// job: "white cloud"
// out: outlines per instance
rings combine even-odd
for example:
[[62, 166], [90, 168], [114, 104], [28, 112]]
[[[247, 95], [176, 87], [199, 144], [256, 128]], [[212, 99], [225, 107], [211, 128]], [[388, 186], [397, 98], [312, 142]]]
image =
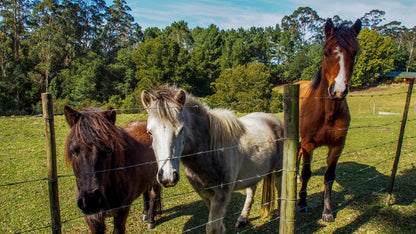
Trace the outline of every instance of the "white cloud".
[[135, 18], [137, 23], [145, 27], [156, 27], [163, 28], [169, 25], [175, 21], [185, 20], [190, 28], [197, 26], [206, 27], [213, 23], [222, 29], [237, 28], [241, 27], [248, 28], [252, 26], [261, 27], [274, 26], [280, 24], [281, 20], [285, 15], [289, 15], [299, 7], [304, 6], [308, 6], [315, 10], [321, 17], [332, 17], [338, 14], [342, 19], [354, 21], [373, 9], [378, 9], [386, 12], [384, 24], [394, 20], [399, 21], [408, 28], [414, 27], [416, 20], [416, 1], [402, 0], [398, 1], [374, 0], [365, 1], [359, 0], [340, 1], [328, 0], [294, 0], [284, 1], [280, 0], [246, 1], [224, 1], [220, 0], [202, 1], [178, 0], [174, 2], [161, 0], [150, 3], [137, 2], [127, 3], [132, 9], [131, 13]]
[[293, 0], [294, 3], [305, 6], [309, 6], [317, 12], [322, 17], [331, 17], [338, 14], [342, 19], [354, 21], [355, 19], [360, 18], [370, 11], [375, 9], [384, 11], [386, 20], [382, 23], [388, 23], [395, 20], [400, 22], [407, 27], [410, 28], [414, 27], [416, 23], [416, 6], [416, 1], [397, 1], [375, 0], [364, 1], [360, 0], [339, 1], [321, 0], [310, 1], [298, 0]]

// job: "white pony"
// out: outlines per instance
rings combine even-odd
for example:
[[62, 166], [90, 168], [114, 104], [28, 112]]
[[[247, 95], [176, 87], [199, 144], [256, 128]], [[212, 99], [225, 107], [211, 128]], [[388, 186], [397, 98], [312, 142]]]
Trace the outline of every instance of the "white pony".
[[240, 118], [236, 117], [232, 111], [221, 109], [209, 109], [194, 97], [173, 86], [164, 85], [155, 89], [151, 93], [143, 91], [141, 96], [143, 104], [149, 114], [147, 126], [147, 130], [152, 137], [152, 144], [158, 163], [159, 169], [157, 178], [160, 183], [166, 187], [173, 187], [179, 180], [179, 162], [181, 161], [186, 168], [186, 174], [190, 183], [209, 208], [209, 218], [206, 228], [206, 233], [225, 233], [223, 220], [232, 191], [246, 188], [246, 200], [241, 214], [236, 223], [236, 228], [248, 224], [248, 218], [257, 183], [264, 178], [263, 188], [262, 217], [267, 216], [271, 213], [274, 190], [273, 185], [278, 189], [278, 195], [280, 194], [282, 158], [283, 150], [283, 124], [278, 118], [270, 114], [262, 113], [252, 113]]

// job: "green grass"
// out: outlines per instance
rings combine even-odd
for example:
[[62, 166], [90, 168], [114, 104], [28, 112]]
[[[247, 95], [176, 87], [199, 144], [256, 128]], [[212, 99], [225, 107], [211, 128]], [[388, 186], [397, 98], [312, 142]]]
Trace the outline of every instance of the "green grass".
[[[312, 166], [313, 175], [308, 186], [310, 213], [296, 213], [296, 233], [415, 233], [416, 207], [416, 112], [415, 91], [412, 98], [401, 156], [393, 194], [393, 206], [385, 206], [386, 191], [394, 158], [407, 89], [407, 85], [395, 84], [349, 93], [348, 100], [352, 121], [343, 155], [340, 159], [337, 170], [337, 178], [333, 188], [333, 207], [336, 211], [336, 219], [334, 223], [326, 223], [321, 220], [322, 207], [323, 175], [325, 171], [325, 148], [320, 148], [315, 151]], [[50, 233], [50, 219], [47, 181], [43, 180], [47, 175], [43, 117], [0, 117], [0, 233], [31, 231], [35, 233]], [[163, 212], [154, 230], [146, 231], [146, 223], [141, 221], [142, 202], [140, 197], [133, 205], [127, 224], [127, 233], [179, 233], [197, 226], [191, 233], [200, 233], [205, 231], [204, 225], [208, 217], [208, 209], [186, 180], [184, 176], [176, 187], [163, 190]], [[76, 206], [74, 190], [75, 182], [71, 169], [66, 167], [63, 155], [64, 142], [69, 129], [63, 116], [55, 116], [55, 124], [58, 164], [60, 207], [63, 233], [89, 233], [81, 212]], [[250, 233], [256, 232], [260, 233], [277, 232], [280, 220], [275, 215], [272, 222], [259, 218], [261, 189], [258, 188], [251, 215], [251, 223], [246, 231]], [[244, 201], [244, 191], [234, 192], [225, 220], [225, 224], [229, 233], [241, 231], [233, 227]], [[144, 119], [145, 115], [131, 114], [120, 114], [117, 119], [118, 125], [123, 125], [135, 119]], [[400, 115], [379, 115], [378, 112], [392, 112]], [[108, 231], [112, 228], [110, 219], [108, 221]], [[17, 182], [26, 182], [20, 184], [8, 185]]]

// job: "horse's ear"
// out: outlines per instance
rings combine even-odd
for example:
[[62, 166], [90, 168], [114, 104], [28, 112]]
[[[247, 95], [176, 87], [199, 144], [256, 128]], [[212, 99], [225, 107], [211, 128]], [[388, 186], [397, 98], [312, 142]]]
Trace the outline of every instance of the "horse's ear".
[[109, 121], [113, 124], [115, 124], [116, 120], [116, 111], [111, 107], [106, 111], [105, 110], [104, 114]]
[[80, 113], [74, 109], [66, 105], [65, 105], [64, 109], [64, 113], [66, 118], [66, 120], [69, 126], [71, 127], [77, 123], [80, 117]]
[[354, 24], [353, 24], [351, 28], [356, 35], [357, 36], [361, 30], [362, 24], [361, 20], [359, 19], [357, 19]]
[[178, 91], [174, 98], [175, 98], [176, 101], [182, 106], [184, 106], [186, 101], [186, 95], [184, 91], [183, 90], [179, 90], [181, 91]]
[[324, 27], [325, 37], [326, 41], [330, 36], [332, 36], [334, 32], [334, 25], [331, 19], [328, 19], [326, 22]]
[[141, 99], [142, 103], [145, 108], [149, 108], [150, 106], [151, 101], [156, 99], [152, 94], [146, 91], [142, 91], [141, 95]]

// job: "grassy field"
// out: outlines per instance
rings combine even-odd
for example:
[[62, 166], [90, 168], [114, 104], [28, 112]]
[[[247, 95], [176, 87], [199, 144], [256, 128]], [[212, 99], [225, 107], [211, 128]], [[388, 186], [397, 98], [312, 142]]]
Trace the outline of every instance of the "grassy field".
[[[392, 206], [385, 206], [386, 193], [397, 144], [407, 88], [405, 84], [384, 85], [361, 91], [351, 92], [347, 97], [352, 117], [352, 121], [344, 151], [337, 168], [337, 178], [333, 188], [333, 207], [337, 213], [335, 223], [326, 223], [321, 220], [322, 206], [323, 176], [325, 169], [326, 148], [320, 148], [315, 151], [312, 166], [313, 175], [308, 186], [310, 213], [296, 213], [296, 233], [416, 233], [416, 91], [413, 93], [398, 171], [395, 183], [393, 202]], [[0, 233], [30, 232], [35, 233], [50, 233], [50, 219], [47, 178], [43, 117], [0, 117]], [[205, 231], [204, 225], [208, 217], [208, 209], [183, 176], [177, 187], [163, 190], [163, 214], [159, 217], [155, 230], [146, 231], [146, 223], [141, 221], [142, 202], [140, 198], [133, 204], [127, 224], [127, 233], [180, 233], [186, 231], [193, 233], [201, 233]], [[81, 212], [77, 207], [74, 193], [75, 179], [70, 168], [66, 167], [63, 156], [64, 142], [69, 129], [63, 117], [58, 115], [55, 119], [61, 215], [63, 233], [89, 233]], [[244, 191], [234, 192], [225, 220], [228, 233], [244, 232], [277, 233], [279, 226], [279, 218], [275, 215], [271, 220], [259, 218], [261, 189], [258, 189], [252, 210], [250, 225], [244, 229], [235, 230], [234, 225], [244, 201]], [[123, 125], [133, 120], [146, 118], [141, 114], [120, 114], [117, 119], [117, 125]], [[108, 230], [112, 230], [112, 221], [108, 220]]]

